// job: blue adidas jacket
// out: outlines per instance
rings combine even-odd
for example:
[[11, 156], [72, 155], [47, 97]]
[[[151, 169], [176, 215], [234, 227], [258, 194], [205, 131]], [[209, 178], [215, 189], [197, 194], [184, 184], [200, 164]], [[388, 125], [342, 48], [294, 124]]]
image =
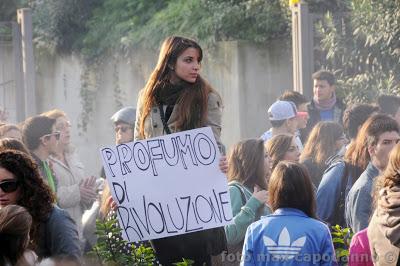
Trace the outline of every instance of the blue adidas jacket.
[[277, 209], [273, 214], [264, 217], [250, 225], [247, 230], [243, 249], [241, 265], [336, 265], [335, 254], [330, 232], [327, 226], [318, 220], [309, 217], [304, 213], [298, 209], [286, 208]]

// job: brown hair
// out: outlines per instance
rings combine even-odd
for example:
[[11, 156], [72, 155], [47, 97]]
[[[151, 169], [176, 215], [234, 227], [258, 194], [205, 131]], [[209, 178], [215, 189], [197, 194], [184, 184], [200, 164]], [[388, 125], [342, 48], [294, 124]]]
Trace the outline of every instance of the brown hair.
[[4, 139], [0, 139], [0, 150], [4, 150], [8, 149], [20, 151], [29, 155], [30, 154], [25, 145], [20, 141], [16, 139], [10, 138], [2, 138]]
[[308, 103], [308, 101], [305, 96], [300, 93], [296, 91], [292, 91], [286, 90], [279, 98], [279, 100], [284, 101], [289, 101], [293, 102], [296, 106], [298, 109], [300, 105]]
[[391, 188], [396, 186], [400, 186], [400, 143], [397, 143], [390, 153], [389, 160], [388, 164], [385, 170], [381, 175], [377, 177], [374, 185], [373, 198], [373, 202], [372, 206], [376, 208], [379, 197], [380, 190], [384, 188]]
[[293, 141], [294, 136], [292, 135], [281, 134], [273, 137], [269, 140], [267, 141], [265, 145], [267, 152], [271, 159], [271, 169], [273, 170], [280, 161], [282, 161], [285, 156], [286, 152], [289, 150], [291, 145]]
[[385, 187], [390, 188], [396, 186], [400, 186], [400, 143], [398, 143], [393, 149], [390, 154], [388, 164], [385, 170], [382, 175], [377, 178], [376, 184], [376, 188], [378, 191], [383, 188]]
[[57, 119], [61, 117], [67, 117], [66, 113], [63, 111], [59, 109], [54, 109], [50, 110], [41, 114], [43, 116], [45, 116], [53, 119]]
[[354, 104], [352, 105], [347, 107], [343, 114], [343, 126], [346, 132], [346, 133], [350, 139], [355, 139], [358, 133], [359, 129], [364, 123], [373, 113], [378, 112], [379, 112], [380, 108], [378, 106], [370, 104]]
[[400, 107], [400, 97], [395, 95], [380, 95], [377, 101], [380, 108], [383, 113], [390, 115], [395, 116], [397, 112]]
[[0, 125], [0, 138], [2, 138], [5, 134], [11, 130], [16, 130], [20, 132], [21, 132], [21, 130], [17, 125], [11, 124], [4, 124]]
[[399, 127], [397, 123], [394, 119], [387, 115], [383, 114], [376, 114], [367, 119], [367, 120], [363, 125], [360, 130], [355, 141], [351, 143], [346, 152], [345, 157], [345, 161], [354, 166], [359, 168], [361, 172], [365, 170], [367, 166], [371, 159], [368, 151], [368, 147], [371, 146], [376, 145], [378, 141], [381, 134], [388, 132], [394, 131], [399, 132]]
[[9, 205], [0, 209], [0, 265], [5, 265], [7, 260], [11, 265], [15, 265], [19, 259], [21, 263], [17, 264], [25, 265], [21, 259], [23, 260], [23, 254], [27, 247], [29, 238], [29, 234], [32, 222], [32, 218], [28, 211], [24, 208], [20, 206], [14, 205]]
[[229, 181], [237, 181], [252, 189], [256, 185], [264, 189], [267, 189], [266, 174], [264, 166], [264, 162], [265, 150], [263, 140], [259, 139], [247, 139], [249, 140], [244, 140], [234, 145], [229, 154], [228, 159], [228, 170], [227, 175]]
[[[141, 138], [145, 138], [144, 133], [144, 129], [145, 121], [149, 114], [152, 107], [157, 104], [156, 100], [156, 96], [161, 88], [170, 81], [172, 71], [171, 66], [175, 66], [178, 57], [188, 48], [194, 48], [198, 50], [200, 55], [200, 63], [202, 59], [202, 48], [194, 41], [186, 38], [175, 36], [167, 38], [162, 44], [157, 64], [145, 86], [142, 94], [139, 100], [143, 106], [142, 110], [141, 119], [139, 122], [139, 134]], [[175, 130], [186, 130], [201, 127], [205, 125], [207, 116], [207, 111], [208, 95], [211, 91], [215, 91], [211, 87], [205, 80], [199, 76], [194, 84], [183, 82], [188, 89], [184, 90], [177, 101], [178, 115], [177, 121], [175, 126]]]
[[315, 210], [316, 206], [315, 196], [311, 180], [307, 171], [302, 165], [294, 162], [284, 161], [278, 163], [271, 175], [268, 187], [268, 201], [273, 212], [274, 211], [280, 208], [294, 208], [302, 211], [311, 218], [316, 218]]
[[343, 129], [341, 125], [335, 122], [319, 122], [312, 130], [305, 145], [299, 160], [302, 162], [307, 159], [312, 159], [312, 161], [321, 166], [324, 165], [327, 159], [332, 156], [336, 154], [336, 141], [343, 136]]
[[320, 70], [312, 74], [312, 79], [315, 80], [326, 80], [330, 86], [335, 85], [336, 81], [335, 77], [331, 72], [324, 70]]
[[26, 119], [23, 125], [22, 131], [22, 135], [23, 141], [27, 148], [31, 151], [36, 149], [40, 146], [41, 142], [41, 137], [48, 134], [52, 134], [52, 128], [56, 121], [55, 119], [49, 117], [37, 115], [37, 116], [30, 117]]

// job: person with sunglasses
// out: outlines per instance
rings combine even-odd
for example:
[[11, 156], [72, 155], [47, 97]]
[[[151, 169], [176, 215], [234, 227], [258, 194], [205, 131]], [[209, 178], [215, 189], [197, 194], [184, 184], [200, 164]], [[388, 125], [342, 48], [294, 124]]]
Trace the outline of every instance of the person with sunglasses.
[[81, 252], [76, 225], [67, 212], [56, 206], [54, 194], [49, 187], [40, 176], [38, 169], [30, 156], [22, 152], [14, 150], [0, 150], [0, 209], [10, 205], [18, 205], [23, 207], [28, 211], [32, 218], [32, 224], [29, 233], [30, 239], [27, 248], [33, 250], [38, 256], [39, 260], [47, 257], [68, 256], [74, 257], [78, 260], [81, 256]]
[[279, 100], [284, 101], [289, 101], [293, 102], [296, 106], [297, 110], [296, 121], [297, 119], [297, 129], [295, 133], [295, 140], [300, 152], [302, 152], [303, 148], [304, 148], [303, 143], [301, 139], [301, 135], [300, 130], [302, 130], [306, 128], [309, 117], [307, 107], [308, 101], [306, 97], [300, 93], [296, 91], [290, 91], [288, 90], [283, 93], [279, 98]]
[[41, 114], [55, 120], [55, 130], [60, 132], [60, 139], [57, 144], [56, 152], [51, 154], [48, 160], [51, 165], [57, 179], [57, 203], [59, 207], [67, 211], [77, 225], [82, 247], [84, 247], [86, 241], [83, 235], [82, 217], [85, 210], [90, 209], [97, 196], [96, 176], [87, 176], [83, 165], [79, 158], [77, 153], [71, 143], [71, 124], [66, 113], [58, 109], [54, 109]]
[[130, 107], [125, 107], [116, 112], [111, 118], [114, 124], [115, 135], [115, 139], [117, 146], [118, 144], [127, 143], [133, 141], [134, 137], [134, 129], [136, 117], [136, 109], [132, 107], [128, 106]]
[[36, 116], [28, 118], [25, 122], [22, 129], [23, 141], [29, 150], [33, 158], [37, 164], [41, 175], [51, 188], [53, 192], [56, 192], [57, 185], [56, 183], [57, 181], [53, 172], [47, 160], [49, 159], [50, 154], [56, 153], [57, 149], [57, 144], [60, 138], [60, 132], [56, 130], [55, 125], [56, 120], [48, 117], [42, 116]]
[[[270, 123], [272, 127], [268, 131], [264, 132], [260, 138], [266, 142], [275, 136], [283, 134], [295, 135], [298, 127], [297, 114], [297, 108], [295, 104], [291, 101], [284, 101], [278, 100], [271, 105], [268, 110], [268, 116]], [[299, 146], [296, 142], [296, 144], [299, 149]]]

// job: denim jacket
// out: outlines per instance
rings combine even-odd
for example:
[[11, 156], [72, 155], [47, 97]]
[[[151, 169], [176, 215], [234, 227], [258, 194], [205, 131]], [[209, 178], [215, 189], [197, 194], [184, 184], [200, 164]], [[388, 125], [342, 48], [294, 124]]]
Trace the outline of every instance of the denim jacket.
[[37, 256], [40, 258], [63, 256], [70, 256], [79, 259], [81, 256], [80, 242], [79, 241], [77, 228], [75, 223], [66, 211], [54, 206], [54, 207], [50, 214], [49, 218], [40, 225], [40, 241], [38, 244]]
[[346, 208], [345, 212], [347, 225], [352, 228], [353, 232], [356, 233], [368, 227], [370, 217], [372, 213], [372, 195], [371, 195], [374, 183], [375, 178], [379, 175], [379, 170], [370, 162], [365, 170], [354, 184], [346, 198]]
[[[344, 211], [339, 215], [343, 216], [339, 219], [335, 218], [335, 214], [338, 202], [340, 196], [345, 168], [345, 163], [342, 161], [332, 165], [327, 169], [323, 175], [317, 191], [316, 202], [317, 200], [317, 217], [326, 222], [330, 225], [334, 225], [334, 220], [342, 220], [344, 223], [340, 225], [345, 227], [344, 216]], [[353, 178], [350, 176], [348, 176], [347, 183], [345, 187], [345, 198], [352, 187]]]

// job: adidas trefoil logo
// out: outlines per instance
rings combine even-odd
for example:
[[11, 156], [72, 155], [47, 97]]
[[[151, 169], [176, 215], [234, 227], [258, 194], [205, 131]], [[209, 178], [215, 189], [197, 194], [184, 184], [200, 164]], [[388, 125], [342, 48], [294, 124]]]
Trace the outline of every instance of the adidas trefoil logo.
[[281, 232], [279, 236], [278, 244], [276, 244], [274, 240], [266, 236], [263, 236], [263, 240], [266, 247], [268, 251], [275, 259], [280, 260], [287, 260], [292, 259], [299, 253], [301, 249], [304, 245], [306, 241], [306, 236], [301, 237], [296, 240], [292, 243], [290, 241], [290, 236], [288, 231], [286, 227], [284, 227]]

